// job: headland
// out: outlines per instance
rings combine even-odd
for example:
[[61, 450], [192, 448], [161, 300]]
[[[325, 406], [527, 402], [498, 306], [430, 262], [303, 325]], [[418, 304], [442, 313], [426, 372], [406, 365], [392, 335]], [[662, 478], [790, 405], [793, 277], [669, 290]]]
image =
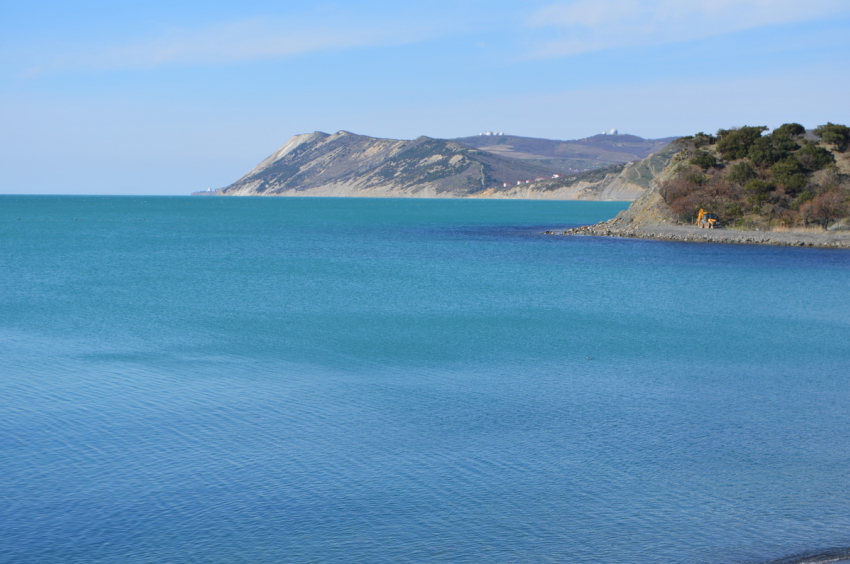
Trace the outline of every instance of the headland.
[[340, 131], [334, 134], [319, 132], [294, 136], [275, 152], [230, 186], [194, 195], [237, 196], [426, 198], [462, 198], [633, 201], [647, 190], [650, 180], [667, 165], [672, 154], [668, 145], [676, 138], [650, 139], [613, 133], [568, 141], [530, 138], [510, 135], [486, 135], [453, 139], [436, 139], [422, 136], [414, 140], [382, 139]]
[[[806, 247], [850, 248], [850, 127], [829, 123], [809, 131], [799, 124], [785, 124], [765, 136], [766, 127], [745, 127], [718, 131], [717, 136], [701, 133], [679, 139], [672, 144], [677, 149], [668, 165], [651, 180], [648, 190], [615, 218], [594, 225], [544, 232], [550, 235], [574, 235], [641, 238], [670, 241], [776, 245]], [[718, 221], [709, 225], [698, 220], [707, 212]]]

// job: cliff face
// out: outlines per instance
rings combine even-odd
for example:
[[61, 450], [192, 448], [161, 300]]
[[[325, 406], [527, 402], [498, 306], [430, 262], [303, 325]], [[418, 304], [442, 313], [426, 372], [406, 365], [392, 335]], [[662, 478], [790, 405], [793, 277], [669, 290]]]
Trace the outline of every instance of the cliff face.
[[506, 157], [451, 141], [421, 137], [412, 141], [371, 138], [342, 131], [332, 135], [319, 132], [295, 136], [251, 171], [231, 185], [215, 192], [219, 195], [338, 196], [377, 197], [449, 197], [620, 200], [633, 200], [645, 192], [651, 179], [669, 160], [664, 151], [638, 162], [599, 169], [578, 175], [566, 176], [561, 168], [545, 161]]
[[608, 223], [623, 227], [634, 227], [650, 225], [673, 225], [677, 223], [668, 206], [664, 201], [660, 192], [660, 185], [674, 175], [676, 171], [671, 165], [672, 158], [679, 151], [671, 147], [665, 150], [667, 159], [657, 158], [662, 155], [650, 157], [650, 160], [656, 157], [656, 165], [660, 167], [655, 169], [654, 173], [647, 183], [646, 188], [633, 202], [627, 209], [621, 212]]

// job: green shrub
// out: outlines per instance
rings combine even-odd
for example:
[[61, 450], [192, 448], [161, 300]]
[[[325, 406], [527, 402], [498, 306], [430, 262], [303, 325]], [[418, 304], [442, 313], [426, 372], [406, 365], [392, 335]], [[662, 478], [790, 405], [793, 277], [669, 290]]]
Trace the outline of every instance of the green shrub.
[[800, 145], [795, 141], [794, 137], [776, 132], [769, 136], [774, 147], [779, 151], [786, 154], [800, 149]]
[[727, 176], [727, 179], [732, 183], [743, 186], [750, 181], [757, 178], [756, 172], [753, 166], [747, 161], [742, 161], [732, 166], [730, 171]]
[[731, 202], [726, 205], [723, 216], [730, 219], [735, 219], [739, 218], [743, 216], [743, 211], [738, 203]]
[[818, 136], [825, 142], [835, 145], [838, 150], [844, 152], [850, 144], [850, 128], [844, 125], [833, 124], [829, 122], [827, 124], [817, 127], [813, 133]]
[[792, 196], [795, 195], [806, 186], [808, 180], [804, 173], [804, 169], [798, 160], [792, 157], [778, 162], [771, 166], [770, 170], [772, 174], [774, 181], [785, 188]]
[[759, 166], [768, 167], [782, 159], [787, 155], [787, 152], [780, 149], [774, 143], [774, 139], [770, 136], [765, 136], [755, 140], [750, 147], [747, 155], [752, 162]]
[[768, 201], [770, 194], [776, 187], [772, 182], [761, 180], [752, 180], [745, 187], [745, 191], [747, 195], [747, 201], [755, 208], [757, 208]]
[[774, 130], [773, 134], [775, 135], [778, 134], [782, 136], [793, 137], [799, 136], [805, 134], [805, 128], [801, 124], [795, 123], [786, 123]]
[[785, 176], [802, 173], [804, 170], [801, 164], [793, 157], [782, 160], [776, 163], [769, 168], [773, 176], [777, 181], [781, 181], [781, 178]]
[[705, 151], [699, 151], [690, 161], [691, 164], [700, 167], [704, 171], [717, 166], [717, 160], [712, 154]]
[[745, 190], [749, 192], [755, 192], [766, 193], [774, 190], [776, 186], [774, 182], [767, 180], [756, 179], [749, 182], [745, 185]]
[[811, 191], [805, 190], [799, 194], [790, 204], [790, 209], [798, 210], [802, 204], [811, 200], [814, 198], [814, 195]]
[[814, 143], [807, 143], [803, 148], [796, 153], [796, 158], [807, 171], [815, 171], [820, 170], [834, 163], [835, 159], [832, 153], [826, 149]]
[[762, 126], [750, 127], [752, 126], [745, 126], [735, 130], [719, 130], [717, 146], [720, 153], [725, 160], [736, 160], [746, 157], [752, 144], [761, 137], [762, 132], [769, 128]]

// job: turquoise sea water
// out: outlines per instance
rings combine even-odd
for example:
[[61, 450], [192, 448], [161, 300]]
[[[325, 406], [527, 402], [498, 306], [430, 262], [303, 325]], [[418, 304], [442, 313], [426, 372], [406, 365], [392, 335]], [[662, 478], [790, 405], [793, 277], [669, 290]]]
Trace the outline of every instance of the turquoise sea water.
[[850, 546], [850, 253], [846, 251], [540, 236], [541, 230], [608, 219], [625, 206], [617, 203], [417, 200], [58, 197], [1, 196], [0, 201], [0, 563], [177, 563], [402, 562], [749, 563]]

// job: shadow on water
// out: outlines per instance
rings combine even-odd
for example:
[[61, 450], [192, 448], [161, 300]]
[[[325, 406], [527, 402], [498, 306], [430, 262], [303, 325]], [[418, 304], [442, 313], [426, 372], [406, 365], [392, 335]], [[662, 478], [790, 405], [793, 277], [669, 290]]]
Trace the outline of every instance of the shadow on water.
[[802, 553], [765, 562], [764, 564], [826, 564], [850, 561], [850, 547], [844, 547], [842, 548], [832, 548], [825, 550]]

